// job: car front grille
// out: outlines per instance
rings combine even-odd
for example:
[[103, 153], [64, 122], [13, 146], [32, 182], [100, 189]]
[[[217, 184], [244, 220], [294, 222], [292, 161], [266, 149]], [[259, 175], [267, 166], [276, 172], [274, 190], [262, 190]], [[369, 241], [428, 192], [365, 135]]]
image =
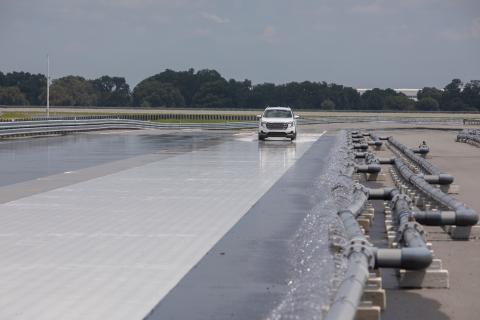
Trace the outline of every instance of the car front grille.
[[288, 128], [288, 124], [286, 123], [267, 123], [266, 125], [267, 129], [272, 130], [284, 130]]

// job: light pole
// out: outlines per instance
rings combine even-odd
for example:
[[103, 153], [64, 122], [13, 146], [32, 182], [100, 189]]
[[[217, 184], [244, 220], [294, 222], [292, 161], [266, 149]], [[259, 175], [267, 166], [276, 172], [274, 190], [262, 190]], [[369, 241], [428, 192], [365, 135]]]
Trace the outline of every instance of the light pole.
[[46, 98], [47, 102], [46, 108], [47, 118], [49, 118], [49, 114], [50, 104], [49, 99], [50, 91], [49, 87], [50, 89], [50, 67], [49, 54], [47, 54], [47, 100]]

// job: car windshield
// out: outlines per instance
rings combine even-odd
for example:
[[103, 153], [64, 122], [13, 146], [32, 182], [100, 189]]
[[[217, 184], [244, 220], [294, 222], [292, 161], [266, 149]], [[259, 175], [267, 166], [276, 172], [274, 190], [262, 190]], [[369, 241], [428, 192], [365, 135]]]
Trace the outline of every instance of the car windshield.
[[270, 110], [266, 110], [264, 113], [264, 117], [269, 118], [291, 118], [292, 116], [292, 115], [291, 111], [287, 110], [272, 109]]

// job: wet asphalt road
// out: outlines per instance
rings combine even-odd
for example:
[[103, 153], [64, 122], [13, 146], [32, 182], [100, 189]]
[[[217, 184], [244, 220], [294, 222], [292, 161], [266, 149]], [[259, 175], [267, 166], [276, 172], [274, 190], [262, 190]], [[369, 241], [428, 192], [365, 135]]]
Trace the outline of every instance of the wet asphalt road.
[[61, 173], [73, 171], [146, 154], [152, 154], [165, 152], [174, 153], [181, 153], [208, 146], [219, 142], [228, 134], [195, 132], [160, 134], [154, 134], [140, 131], [120, 132], [113, 131], [104, 133], [75, 134], [71, 135], [7, 140], [0, 141], [0, 168], [1, 172], [0, 187]]
[[[50, 319], [52, 314], [70, 315], [62, 318], [75, 319], [85, 311], [91, 315], [108, 314], [113, 319], [136, 319], [155, 308], [152, 318], [165, 311], [171, 319], [224, 318], [232, 313], [238, 319], [267, 317], [289, 290], [287, 280], [291, 275], [290, 243], [312, 204], [306, 190], [313, 190], [315, 179], [327, 164], [327, 155], [335, 140], [331, 137], [323, 137], [316, 141], [320, 134], [304, 135], [297, 142], [283, 141], [258, 142], [254, 134], [211, 133], [191, 132], [159, 134], [137, 132], [71, 135], [45, 138], [8, 140], [0, 142], [0, 164], [3, 168], [1, 186], [3, 191], [28, 192], [2, 204], [2, 234], [7, 237], [3, 241], [2, 257], [7, 263], [4, 284], [7, 299], [1, 309], [4, 314], [36, 314], [38, 319]], [[113, 173], [103, 168], [119, 162], [124, 164]], [[167, 298], [165, 306], [160, 300], [187, 273]], [[73, 300], [78, 311], [74, 313], [69, 305]], [[164, 271], [170, 264], [174, 277]], [[190, 314], [183, 314], [185, 304], [189, 305]], [[77, 174], [80, 181], [73, 181], [70, 177]], [[53, 186], [44, 190], [36, 184]], [[25, 280], [30, 277], [36, 279], [33, 283]], [[208, 255], [203, 256], [216, 243]], [[77, 171], [67, 175], [61, 173]]]
[[[335, 137], [321, 137], [242, 218], [203, 258], [154, 309], [146, 319], [151, 320], [174, 319], [269, 319], [272, 315], [272, 311], [278, 308], [290, 289], [288, 284], [294, 267], [291, 260], [293, 242], [302, 222], [316, 204], [312, 202], [312, 193], [316, 188], [317, 178], [324, 173], [328, 164], [328, 155], [335, 141]], [[297, 316], [289, 313], [294, 309], [288, 308], [282, 316]], [[309, 314], [308, 318], [313, 319], [319, 316]], [[326, 198], [330, 195], [325, 193], [319, 196]], [[298, 307], [303, 301], [294, 301]], [[317, 197], [315, 201], [322, 200]]]

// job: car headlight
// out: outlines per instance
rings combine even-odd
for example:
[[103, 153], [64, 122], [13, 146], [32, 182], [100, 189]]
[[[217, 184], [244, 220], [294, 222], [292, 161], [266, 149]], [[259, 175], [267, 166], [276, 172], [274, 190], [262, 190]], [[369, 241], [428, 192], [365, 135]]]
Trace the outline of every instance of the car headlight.
[[261, 121], [261, 126], [266, 127], [267, 122], [263, 121]]
[[294, 126], [294, 122], [289, 122], [288, 125], [289, 127], [293, 127]]

